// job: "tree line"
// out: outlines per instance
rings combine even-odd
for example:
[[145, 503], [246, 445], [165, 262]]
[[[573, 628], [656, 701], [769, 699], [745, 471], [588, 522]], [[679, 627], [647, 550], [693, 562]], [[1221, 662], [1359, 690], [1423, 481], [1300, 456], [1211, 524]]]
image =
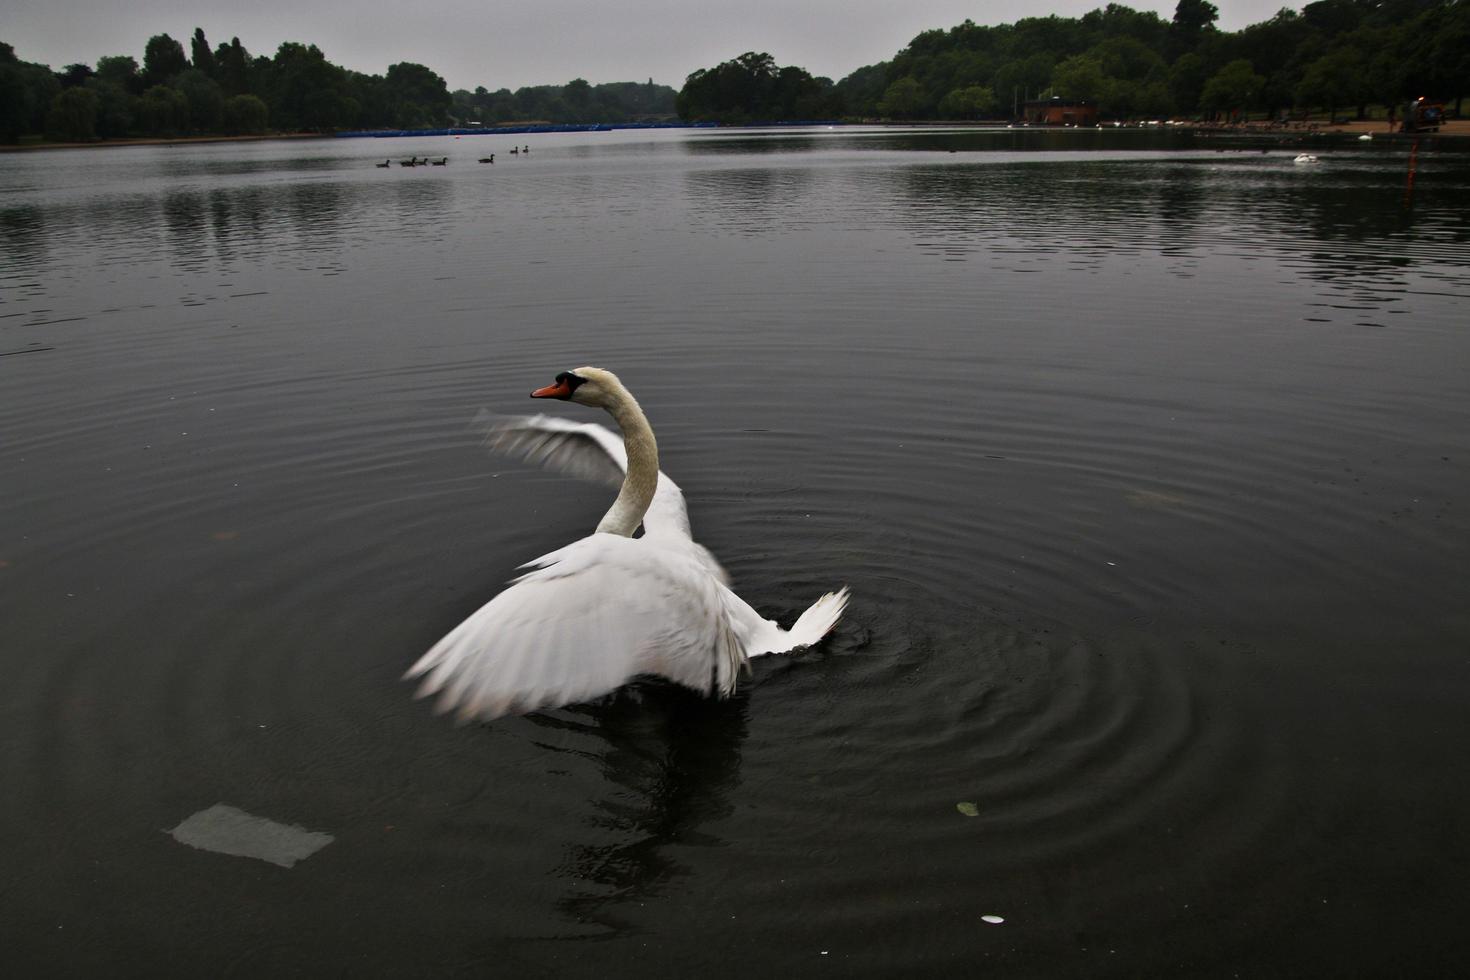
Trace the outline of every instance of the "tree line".
[[676, 90], [666, 85], [655, 84], [651, 78], [645, 83], [621, 82], [593, 85], [578, 77], [567, 84], [523, 87], [513, 92], [505, 87], [493, 92], [478, 86], [474, 91], [456, 90], [452, 95], [455, 111], [461, 121], [492, 125], [518, 122], [541, 121], [556, 123], [614, 123], [674, 119]]
[[165, 33], [148, 39], [141, 64], [131, 55], [109, 56], [54, 72], [48, 66], [20, 61], [11, 45], [0, 43], [0, 142], [38, 135], [70, 140], [148, 136], [420, 128], [517, 122], [619, 122], [677, 117], [689, 122], [744, 122], [880, 118], [911, 120], [1013, 118], [1023, 100], [1055, 96], [1096, 102], [1104, 118], [1148, 118], [1352, 110], [1361, 118], [1372, 104], [1395, 105], [1422, 94], [1454, 101], [1457, 116], [1470, 78], [1470, 0], [1319, 0], [1233, 33], [1216, 29], [1217, 8], [1207, 0], [1178, 0], [1172, 20], [1114, 3], [1076, 18], [1034, 17], [986, 28], [970, 22], [920, 33], [889, 61], [863, 67], [836, 82], [754, 51], [689, 75], [680, 91], [648, 81], [592, 85], [581, 78], [556, 86], [449, 91], [443, 78], [424, 65], [401, 61], [377, 76], [335, 66], [315, 45], [283, 42], [273, 56], [251, 55], [236, 37], [213, 48], [198, 28], [187, 47]]
[[94, 65], [72, 64], [55, 73], [48, 66], [20, 61], [11, 45], [0, 42], [0, 143], [40, 135], [57, 140], [262, 134], [268, 132], [327, 132], [352, 129], [414, 129], [521, 121], [614, 122], [673, 115], [675, 90], [667, 86], [629, 82], [593, 86], [579, 78], [563, 86], [449, 92], [444, 79], [426, 66], [405, 61], [390, 66], [384, 75], [364, 74], [331, 63], [317, 46], [291, 42], [281, 44], [273, 56], [252, 56], [236, 38], [212, 48], [201, 29], [195, 29], [187, 53], [183, 44], [166, 33], [148, 39], [141, 64], [130, 55], [105, 56]]
[[678, 97], [679, 115], [687, 121], [741, 122], [871, 118], [930, 119], [1014, 118], [1022, 100], [1053, 97], [1092, 100], [1105, 118], [1164, 118], [1174, 115], [1220, 117], [1249, 112], [1277, 115], [1350, 109], [1363, 118], [1370, 104], [1395, 105], [1425, 95], [1454, 101], [1457, 115], [1470, 77], [1470, 0], [1320, 0], [1233, 33], [1216, 29], [1218, 9], [1207, 0], [1179, 0], [1172, 20], [1114, 3], [1078, 18], [1036, 17], [987, 28], [967, 21], [951, 29], [923, 31], [889, 61], [863, 67], [836, 82], [754, 52], [690, 75]]

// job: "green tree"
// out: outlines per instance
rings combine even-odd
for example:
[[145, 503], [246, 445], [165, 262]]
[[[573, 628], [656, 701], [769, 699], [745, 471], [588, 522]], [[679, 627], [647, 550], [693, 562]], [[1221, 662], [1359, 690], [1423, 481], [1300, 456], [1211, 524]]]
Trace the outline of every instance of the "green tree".
[[151, 87], [167, 83], [189, 67], [182, 45], [167, 34], [160, 34], [149, 39], [145, 47], [142, 76], [145, 86]]
[[593, 92], [591, 86], [585, 79], [577, 78], [563, 86], [562, 97], [569, 106], [576, 110], [584, 112], [591, 106]]
[[342, 94], [348, 82], [344, 70], [328, 61], [315, 45], [285, 42], [278, 49], [276, 55], [263, 66], [266, 70], [266, 99], [271, 118], [278, 129], [289, 131], [311, 130], [320, 132], [333, 129], [348, 121], [342, 118], [343, 107]]
[[1305, 19], [1290, 9], [1283, 9], [1268, 20], [1248, 27], [1235, 36], [1235, 50], [1250, 59], [1254, 69], [1266, 78], [1259, 103], [1274, 117], [1283, 108], [1293, 104], [1295, 89], [1300, 80], [1302, 67], [1298, 60], [1298, 53], [1312, 32]]
[[1049, 52], [1036, 52], [1019, 59], [1007, 61], [997, 70], [993, 87], [1002, 101], [1032, 98], [1037, 98], [1042, 90], [1050, 81], [1057, 59]]
[[1131, 37], [1111, 37], [1088, 49], [1086, 55], [1096, 61], [1107, 76], [1114, 78], [1141, 81], [1154, 73], [1165, 71], [1166, 65], [1160, 54], [1143, 43]]
[[196, 132], [217, 132], [222, 122], [224, 99], [221, 87], [201, 70], [192, 68], [180, 73], [173, 86], [187, 99], [189, 107], [189, 128]]
[[225, 101], [223, 109], [223, 123], [225, 131], [232, 135], [258, 135], [266, 132], [268, 120], [268, 109], [266, 103], [255, 95], [243, 94], [233, 96]]
[[1204, 85], [1200, 99], [1201, 108], [1214, 112], [1240, 110], [1246, 110], [1255, 104], [1265, 83], [1265, 78], [1256, 74], [1250, 61], [1245, 59], [1237, 59], [1227, 64], [1211, 77]]
[[780, 68], [768, 53], [748, 52], [736, 58], [709, 69], [701, 69], [688, 76], [676, 99], [676, 111], [684, 120], [735, 123], [771, 120], [775, 121], [799, 118], [825, 96], [825, 89], [803, 69], [792, 67]]
[[115, 84], [130, 94], [139, 95], [143, 91], [142, 81], [137, 60], [130, 56], [104, 56], [97, 61], [96, 78]]
[[189, 105], [185, 96], [176, 89], [163, 85], [156, 85], [146, 90], [138, 101], [135, 115], [142, 129], [149, 135], [176, 136], [187, 130], [189, 123]]
[[89, 140], [95, 138], [99, 101], [97, 95], [87, 87], [70, 87], [64, 89], [53, 98], [47, 116], [47, 133], [52, 139], [75, 140]]
[[251, 59], [247, 51], [241, 44], [238, 37], [234, 37], [228, 44], [220, 44], [215, 53], [215, 77], [226, 97], [250, 92], [250, 77]]
[[817, 80], [801, 67], [787, 66], [779, 69], [771, 95], [769, 118], [785, 121], [820, 119], [826, 115], [826, 95], [831, 86], [830, 80]]
[[52, 101], [61, 90], [61, 84], [47, 66], [19, 61], [11, 45], [0, 43], [0, 141], [15, 142], [22, 135], [40, 133], [44, 130], [46, 117]]
[[77, 63], [66, 66], [58, 75], [58, 80], [63, 88], [83, 86], [94, 74], [93, 68], [85, 64]]
[[1172, 101], [1178, 110], [1191, 113], [1198, 108], [1203, 90], [1208, 77], [1204, 61], [1197, 53], [1191, 52], [1179, 57], [1169, 69], [1167, 84]]
[[1172, 22], [1174, 27], [1186, 35], [1196, 36], [1213, 26], [1218, 18], [1218, 8], [1207, 0], [1178, 0]]
[[994, 93], [988, 86], [974, 85], [952, 90], [941, 99], [939, 106], [939, 112], [942, 117], [956, 119], [977, 119], [992, 113], [996, 104]]
[[1365, 11], [1355, 0], [1317, 0], [1302, 7], [1302, 16], [1308, 25], [1330, 39], [1353, 30], [1362, 22]]
[[1178, 0], [1170, 30], [1170, 47], [1172, 57], [1176, 58], [1197, 48], [1206, 34], [1211, 31], [1218, 16], [1218, 8], [1207, 0]]
[[915, 117], [924, 109], [924, 92], [919, 82], [913, 76], [906, 76], [896, 80], [887, 87], [878, 105], [879, 112], [886, 117], [903, 119]]
[[202, 28], [196, 28], [191, 41], [191, 60], [193, 68], [212, 78], [216, 74], [217, 66], [215, 56], [208, 43]]
[[122, 85], [98, 76], [88, 80], [85, 86], [96, 95], [98, 102], [96, 121], [96, 135], [103, 138], [118, 138], [127, 136], [133, 125], [133, 115], [131, 105], [134, 99]]
[[1366, 64], [1360, 52], [1349, 47], [1340, 47], [1312, 62], [1308, 67], [1296, 92], [1298, 105], [1304, 108], [1315, 106], [1326, 108], [1329, 118], [1334, 117], [1339, 106], [1359, 104], [1370, 97]]
[[385, 79], [386, 87], [395, 107], [394, 111], [398, 118], [397, 125], [420, 127], [445, 125], [452, 100], [443, 78], [425, 66], [415, 63], [403, 62], [389, 66]]
[[1053, 71], [1051, 89], [1053, 95], [1069, 99], [1080, 99], [1097, 102], [1101, 101], [1107, 89], [1109, 80], [1101, 65], [1095, 60], [1083, 54], [1063, 60]]
[[836, 114], [850, 116], [872, 116], [877, 114], [877, 105], [886, 86], [886, 69], [883, 64], [861, 67], [835, 84], [833, 96]]
[[1432, 33], [1433, 40], [1428, 47], [1426, 80], [1429, 90], [1442, 97], [1455, 99], [1455, 116], [1460, 116], [1463, 98], [1470, 85], [1470, 2], [1462, 0], [1442, 12], [1442, 17], [1437, 13], [1432, 19], [1435, 28]]
[[1150, 50], [1161, 51], [1166, 45], [1170, 24], [1151, 11], [1138, 11], [1117, 3], [1109, 3], [1106, 7], [1091, 11], [1081, 17], [1081, 23], [1097, 36], [1105, 38], [1129, 39], [1140, 43]]

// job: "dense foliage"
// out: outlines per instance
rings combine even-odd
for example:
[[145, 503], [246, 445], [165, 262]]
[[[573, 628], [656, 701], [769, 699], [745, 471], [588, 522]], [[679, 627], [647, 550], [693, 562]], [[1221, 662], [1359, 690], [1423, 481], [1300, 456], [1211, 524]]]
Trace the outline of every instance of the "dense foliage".
[[237, 38], [212, 49], [201, 28], [195, 30], [188, 47], [164, 33], [147, 40], [141, 65], [130, 55], [103, 56], [94, 67], [77, 63], [54, 73], [49, 67], [20, 61], [9, 44], [0, 44], [0, 142], [15, 142], [22, 136], [43, 134], [53, 139], [78, 140], [140, 136], [228, 135], [354, 129], [408, 129], [516, 121], [584, 122], [619, 121], [673, 116], [675, 92], [668, 86], [630, 82], [592, 86], [579, 78], [564, 86], [450, 93], [443, 78], [423, 65], [406, 62], [390, 65], [384, 75], [367, 75], [332, 64], [316, 46], [287, 42], [271, 57], [250, 55]]
[[487, 125], [535, 121], [558, 123], [604, 122], [611, 123], [673, 118], [675, 93], [671, 87], [652, 83], [621, 82], [593, 85], [580, 78], [561, 86], [540, 86], [524, 87], [514, 92], [503, 88], [493, 93], [480, 86], [473, 91], [457, 90], [452, 95], [456, 116], [462, 120]]
[[1023, 100], [1056, 96], [1095, 101], [1106, 118], [1151, 118], [1260, 112], [1270, 115], [1351, 108], [1361, 115], [1369, 104], [1398, 104], [1423, 94], [1459, 103], [1470, 80], [1470, 0], [1320, 0], [1233, 33], [1216, 29], [1217, 8], [1207, 0], [1180, 0], [1172, 21], [1114, 3], [1078, 18], [1036, 17], [987, 28], [967, 21], [951, 29], [924, 31], [889, 61], [861, 68], [834, 84], [795, 67], [778, 67], [769, 55], [753, 53], [690, 75], [678, 100], [683, 119], [734, 122], [829, 118], [960, 119], [1014, 117]]
[[316, 46], [287, 42], [272, 56], [252, 56], [236, 38], [212, 48], [199, 28], [185, 45], [164, 33], [146, 41], [142, 64], [130, 55], [115, 55], [54, 70], [18, 60], [11, 45], [0, 43], [0, 142], [41, 134], [58, 139], [431, 127], [516, 122], [619, 122], [679, 116], [687, 121], [754, 122], [836, 118], [957, 119], [1013, 117], [1024, 99], [1054, 96], [1093, 100], [1107, 119], [1353, 110], [1361, 117], [1369, 104], [1399, 104], [1421, 94], [1454, 101], [1456, 115], [1470, 78], [1470, 0], [1319, 0], [1233, 33], [1216, 29], [1217, 9], [1209, 0], [1179, 0], [1172, 21], [1114, 3], [1077, 18], [1035, 17], [986, 28], [967, 21], [954, 28], [922, 32], [889, 61], [861, 68], [836, 83], [754, 51], [689, 76], [680, 93], [651, 81], [592, 85], [580, 78], [561, 86], [448, 92], [444, 79], [422, 64], [391, 64], [384, 75], [367, 75], [334, 65]]
[[689, 76], [676, 102], [679, 117], [694, 122], [712, 120], [731, 123], [771, 120], [817, 119], [825, 116], [832, 83], [830, 79], [815, 79], [803, 69], [792, 67], [780, 68], [769, 54], [752, 52], [708, 70], [699, 70]]

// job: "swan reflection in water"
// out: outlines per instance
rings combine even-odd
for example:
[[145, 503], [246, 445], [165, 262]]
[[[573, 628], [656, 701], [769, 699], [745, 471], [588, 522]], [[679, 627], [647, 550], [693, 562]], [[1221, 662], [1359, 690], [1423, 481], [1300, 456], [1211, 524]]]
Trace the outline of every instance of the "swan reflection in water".
[[[732, 696], [750, 658], [804, 648], [820, 641], [837, 624], [847, 602], [847, 588], [821, 596], [786, 629], [759, 614], [730, 589], [727, 575], [708, 551], [693, 540], [682, 490], [660, 470], [653, 429], [633, 396], [610, 371], [587, 367], [558, 374], [554, 383], [531, 393], [533, 398], [571, 401], [609, 411], [622, 432], [621, 440], [604, 427], [543, 416], [480, 419], [489, 447], [620, 488], [617, 497], [593, 533], [527, 564], [531, 569], [445, 636], [407, 672], [423, 679], [420, 694], [438, 694], [440, 710], [455, 710], [462, 721], [526, 714], [533, 725], [560, 731], [574, 747], [536, 744], [596, 762], [612, 792], [594, 805], [592, 842], [576, 845], [561, 872], [578, 884], [559, 904], [570, 919], [619, 932], [628, 928], [602, 906], [653, 893], [683, 871], [668, 851], [676, 845], [719, 843], [699, 832], [701, 824], [730, 814], [726, 793], [736, 783], [746, 724], [746, 698]], [[648, 674], [660, 681], [631, 683]]]
[[589, 802], [584, 842], [573, 844], [554, 872], [567, 885], [554, 907], [578, 929], [560, 938], [597, 939], [627, 934], [637, 927], [619, 908], [657, 896], [692, 872], [676, 858], [680, 848], [722, 846], [724, 841], [704, 827], [732, 815], [731, 793], [740, 783], [741, 747], [747, 735], [748, 695], [744, 690], [725, 700], [715, 700], [662, 681], [631, 685], [592, 707], [529, 715], [526, 720], [547, 731], [548, 740], [536, 744], [549, 751], [571, 754], [597, 765], [605, 792]]

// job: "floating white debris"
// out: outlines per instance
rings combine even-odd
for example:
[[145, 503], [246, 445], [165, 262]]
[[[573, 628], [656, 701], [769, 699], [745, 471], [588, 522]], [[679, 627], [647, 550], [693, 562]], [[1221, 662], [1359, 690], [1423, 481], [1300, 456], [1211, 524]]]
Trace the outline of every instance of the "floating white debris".
[[335, 840], [330, 834], [311, 831], [299, 826], [282, 824], [220, 803], [192, 815], [168, 832], [175, 840], [192, 847], [229, 855], [256, 858], [286, 868], [310, 856]]
[[983, 922], [991, 924], [1001, 924], [1005, 921], [1002, 916], [988, 914], [981, 916]]

